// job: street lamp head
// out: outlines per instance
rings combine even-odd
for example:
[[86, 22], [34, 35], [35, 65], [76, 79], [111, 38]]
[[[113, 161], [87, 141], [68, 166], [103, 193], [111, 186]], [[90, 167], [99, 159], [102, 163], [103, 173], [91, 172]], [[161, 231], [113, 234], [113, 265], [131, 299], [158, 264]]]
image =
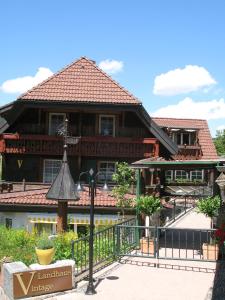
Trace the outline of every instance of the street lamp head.
[[76, 190], [79, 192], [84, 191], [83, 184], [82, 186], [80, 180], [77, 184]]
[[107, 186], [107, 182], [105, 180], [103, 187], [102, 186], [102, 191], [106, 192], [110, 190], [108, 184]]

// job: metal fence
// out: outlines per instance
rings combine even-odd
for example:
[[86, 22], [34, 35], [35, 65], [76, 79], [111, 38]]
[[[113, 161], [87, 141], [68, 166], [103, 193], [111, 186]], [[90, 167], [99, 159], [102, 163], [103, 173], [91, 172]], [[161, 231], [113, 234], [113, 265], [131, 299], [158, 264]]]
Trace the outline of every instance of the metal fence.
[[174, 222], [183, 215], [187, 213], [190, 209], [194, 207], [195, 205], [196, 200], [191, 197], [182, 197], [184, 198], [178, 197], [173, 197], [173, 199], [164, 204], [160, 212], [160, 218], [161, 220], [160, 225], [163, 226], [167, 226], [173, 222]]
[[[116, 259], [116, 254], [117, 254], [116, 250], [117, 236], [116, 225], [109, 227], [95, 233], [94, 234], [94, 252], [93, 263], [94, 271], [98, 270], [102, 268]], [[78, 281], [87, 276], [89, 267], [89, 236], [85, 236], [81, 238], [73, 241], [72, 242], [72, 257], [75, 261], [75, 271]], [[136, 225], [136, 218], [131, 218], [131, 219], [118, 223], [119, 225], [132, 226]]]
[[224, 245], [219, 246], [215, 241], [214, 235], [215, 229], [201, 229], [179, 228], [153, 227], [117, 225], [117, 243], [116, 247], [118, 256], [125, 256], [146, 257], [162, 259], [181, 260], [214, 261], [218, 259], [225, 260], [224, 249]]

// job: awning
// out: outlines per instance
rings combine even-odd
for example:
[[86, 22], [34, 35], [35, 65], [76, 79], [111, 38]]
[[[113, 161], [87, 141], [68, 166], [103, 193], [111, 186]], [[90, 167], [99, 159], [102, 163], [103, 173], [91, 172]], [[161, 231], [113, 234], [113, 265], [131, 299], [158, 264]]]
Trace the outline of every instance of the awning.
[[[96, 216], [94, 220], [95, 224], [95, 225], [99, 226], [100, 225], [112, 225], [118, 223], [120, 220], [121, 219], [117, 216], [105, 216], [101, 215], [103, 216]], [[28, 221], [31, 223], [40, 223], [55, 224], [57, 223], [57, 219], [56, 215], [52, 215], [54, 216], [30, 216], [28, 217]], [[80, 216], [68, 216], [68, 222], [69, 224], [84, 225], [88, 225], [90, 222], [89, 216], [88, 215]]]

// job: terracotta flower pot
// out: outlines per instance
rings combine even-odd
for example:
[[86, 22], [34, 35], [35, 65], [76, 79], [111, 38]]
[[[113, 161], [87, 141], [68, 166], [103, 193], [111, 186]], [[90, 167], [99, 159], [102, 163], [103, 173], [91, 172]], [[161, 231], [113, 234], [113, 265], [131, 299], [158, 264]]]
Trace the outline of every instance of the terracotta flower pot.
[[145, 254], [149, 254], [154, 255], [154, 240], [151, 238], [148, 237], [144, 237], [140, 239], [140, 246], [141, 252]]
[[54, 248], [46, 249], [41, 249], [35, 248], [36, 254], [38, 258], [39, 263], [42, 265], [47, 265], [51, 263], [53, 259], [55, 253], [55, 249]]
[[205, 243], [202, 245], [203, 259], [206, 260], [217, 260], [218, 258], [219, 251], [219, 247], [218, 244], [211, 244]]

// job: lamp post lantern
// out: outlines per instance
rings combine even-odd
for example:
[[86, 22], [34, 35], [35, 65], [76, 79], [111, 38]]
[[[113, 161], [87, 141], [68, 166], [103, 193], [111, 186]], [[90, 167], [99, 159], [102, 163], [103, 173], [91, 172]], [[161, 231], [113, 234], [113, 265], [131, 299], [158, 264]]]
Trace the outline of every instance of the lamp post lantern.
[[103, 191], [107, 191], [109, 190], [107, 185], [105, 173], [99, 172], [94, 175], [94, 173], [93, 169], [90, 169], [90, 170], [86, 172], [82, 172], [79, 177], [79, 181], [77, 186], [77, 190], [79, 191], [83, 190], [83, 189], [80, 183], [80, 179], [81, 175], [90, 173], [89, 174], [91, 179], [90, 182], [89, 186], [90, 204], [90, 225], [89, 246], [89, 268], [88, 285], [85, 294], [90, 295], [96, 294], [97, 293], [94, 286], [93, 281], [93, 266], [94, 246], [94, 201], [96, 193], [96, 180], [99, 175], [103, 175], [105, 179], [104, 184], [102, 189]]

